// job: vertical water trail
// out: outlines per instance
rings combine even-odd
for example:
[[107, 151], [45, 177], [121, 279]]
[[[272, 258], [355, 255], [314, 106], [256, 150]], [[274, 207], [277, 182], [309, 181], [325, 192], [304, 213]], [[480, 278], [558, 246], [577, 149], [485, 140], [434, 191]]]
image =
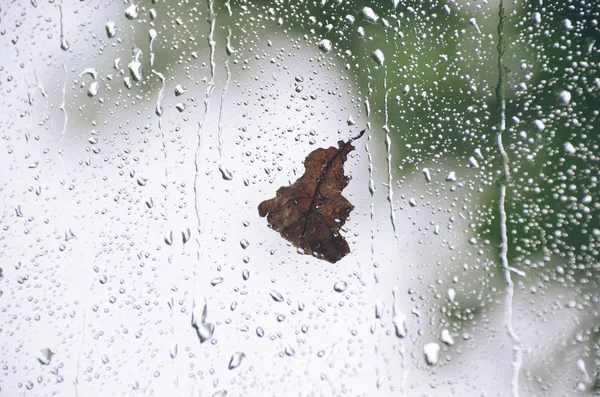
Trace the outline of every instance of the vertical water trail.
[[[368, 158], [369, 181], [368, 188], [370, 196], [370, 219], [371, 223], [370, 236], [370, 242], [371, 260], [374, 267], [376, 267], [375, 258], [375, 251], [374, 244], [375, 236], [374, 217], [375, 213], [374, 208], [374, 199], [375, 187], [373, 174], [374, 166], [373, 168], [372, 156], [370, 152], [369, 145], [372, 137], [370, 133], [367, 138], [367, 144], [365, 144], [365, 148]], [[370, 96], [372, 92], [371, 81], [369, 77], [367, 88], [367, 95], [365, 99], [365, 108], [367, 120], [370, 118], [371, 111], [370, 106]], [[367, 68], [367, 75], [371, 77], [371, 72], [369, 68]], [[374, 274], [375, 281], [378, 282], [378, 276], [376, 272]], [[366, 128], [370, 130], [370, 123], [368, 120]]]
[[75, 378], [73, 382], [76, 397], [79, 397], [79, 391], [78, 387], [79, 383], [80, 365], [81, 358], [84, 346], [85, 346], [85, 327], [86, 317], [85, 308], [81, 311], [83, 312], [82, 326], [81, 333], [82, 331], [82, 336], [80, 348], [77, 356], [76, 365], [76, 371]]
[[[162, 125], [162, 117], [163, 111], [161, 102], [166, 88], [166, 79], [162, 73], [152, 70], [152, 73], [158, 77], [162, 85], [158, 95], [155, 112], [159, 118], [158, 126], [161, 134], [161, 136], [164, 164], [164, 181], [162, 185], [164, 189], [164, 196], [161, 204], [163, 221], [167, 224], [169, 220], [168, 201], [169, 197], [168, 192], [169, 170], [168, 165], [168, 154], [165, 134]], [[169, 332], [172, 339], [172, 343], [169, 349], [169, 353], [175, 373], [175, 378], [174, 383], [177, 390], [179, 381], [178, 370], [175, 361], [177, 354], [178, 347], [177, 342], [177, 336], [175, 331], [173, 311], [173, 296], [168, 302], [169, 312], [169, 323], [170, 321]], [[169, 247], [168, 264], [172, 267], [172, 247]], [[174, 271], [169, 271], [171, 285], [175, 285]]]
[[63, 68], [65, 72], [65, 77], [62, 89], [62, 102], [59, 108], [63, 113], [64, 117], [63, 130], [62, 128], [60, 143], [60, 153], [62, 156], [64, 149], [64, 139], [66, 132], [68, 121], [68, 117], [66, 109], [66, 92], [67, 76], [68, 72], [65, 64], [63, 64]]
[[392, 160], [391, 145], [390, 130], [388, 124], [389, 115], [388, 114], [388, 99], [389, 91], [387, 87], [387, 69], [384, 65], [384, 80], [383, 84], [384, 94], [384, 115], [385, 123], [383, 127], [385, 133], [387, 156], [388, 185], [388, 192], [387, 199], [389, 203], [390, 212], [390, 216], [395, 238], [398, 238], [395, 219], [395, 213], [393, 201], [393, 191]]
[[209, 109], [211, 96], [215, 86], [215, 65], [214, 56], [215, 50], [214, 31], [216, 20], [213, 8], [213, 0], [208, 0], [210, 28], [208, 40], [210, 51], [210, 79], [205, 93], [204, 104], [204, 112], [198, 124], [197, 138], [198, 137], [196, 152], [194, 159], [195, 170], [193, 191], [194, 189], [195, 212], [197, 224], [197, 235], [196, 239], [197, 247], [197, 259], [194, 266], [194, 290], [196, 290], [197, 276], [197, 267], [200, 260], [201, 252], [201, 244], [200, 240], [202, 227], [201, 222], [199, 196], [198, 193], [198, 186], [200, 170], [200, 155], [202, 147], [203, 137], [203, 128]]
[[153, 67], [155, 55], [153, 51], [153, 44], [157, 36], [157, 31], [154, 29], [150, 29], [149, 32], [149, 42], [150, 62], [150, 67]]
[[[218, 124], [218, 143], [219, 161], [221, 161], [222, 155], [222, 128], [223, 130], [222, 118], [224, 105], [224, 101], [227, 93], [230, 82], [231, 77], [231, 73], [229, 63], [229, 58], [227, 58], [225, 62], [225, 67], [227, 75], [225, 84], [223, 90], [221, 94], [219, 111]], [[226, 45], [226, 51], [229, 56], [231, 52], [230, 48], [231, 38], [231, 28], [228, 28], [228, 33]]]
[[166, 209], [166, 205], [168, 198], [168, 182], [169, 178], [168, 159], [168, 155], [166, 143], [166, 139], [162, 125], [162, 113], [163, 115], [162, 101], [166, 87], [166, 81], [165, 77], [162, 73], [152, 70], [152, 73], [158, 77], [162, 85], [158, 95], [157, 101], [155, 107], [155, 112], [159, 117], [159, 121], [158, 125], [161, 133], [161, 137], [163, 153], [164, 165], [164, 181], [163, 186], [165, 190], [165, 194], [162, 206], [163, 206], [163, 219], [167, 220], [168, 216]]
[[[403, 339], [400, 339], [400, 353], [402, 361], [401, 360], [402, 381], [400, 391], [400, 396], [405, 396], [405, 388], [407, 379], [408, 371], [406, 371], [406, 352], [404, 346]], [[398, 286], [393, 287], [392, 292], [394, 302], [393, 311], [393, 321], [395, 327], [405, 327], [405, 323], [403, 319], [398, 321], [398, 317], [401, 316], [399, 307], [398, 302]], [[396, 328], [396, 334], [398, 334], [398, 330]]]
[[500, 188], [499, 207], [500, 222], [501, 244], [500, 257], [506, 284], [507, 285], [505, 303], [505, 324], [509, 338], [511, 339], [513, 352], [512, 365], [511, 394], [514, 397], [518, 397], [519, 393], [519, 377], [522, 360], [522, 353], [523, 349], [520, 339], [516, 333], [513, 326], [513, 314], [512, 310], [514, 293], [514, 284], [512, 280], [511, 272], [517, 270], [510, 267], [508, 261], [507, 215], [505, 204], [507, 188], [510, 177], [509, 159], [503, 143], [503, 134], [506, 128], [505, 70], [504, 59], [505, 42], [504, 33], [505, 12], [503, 0], [500, 0], [498, 16], [499, 16], [497, 53], [498, 51], [498, 83], [496, 89], [496, 98], [500, 108], [500, 123], [497, 135], [497, 145], [502, 161], [503, 174]]
[[60, 20], [60, 45], [61, 49], [65, 50], [65, 51], [69, 49], [69, 44], [67, 40], [66, 39], [66, 32], [64, 18], [64, 12], [63, 10], [64, 0], [61, 0], [61, 2], [59, 6]]

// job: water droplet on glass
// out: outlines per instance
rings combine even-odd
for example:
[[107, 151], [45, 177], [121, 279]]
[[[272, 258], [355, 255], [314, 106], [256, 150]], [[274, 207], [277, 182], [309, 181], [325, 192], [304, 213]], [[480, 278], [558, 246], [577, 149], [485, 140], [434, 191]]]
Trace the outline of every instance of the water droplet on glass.
[[384, 65], [385, 58], [383, 53], [380, 49], [376, 49], [372, 54], [372, 57], [379, 66], [383, 67]]
[[431, 176], [429, 168], [423, 168], [423, 173], [425, 177], [426, 182], [431, 182]]
[[378, 298], [375, 305], [375, 316], [377, 319], [381, 319], [383, 315], [385, 307], [385, 305], [382, 299]]
[[456, 294], [455, 290], [453, 288], [449, 288], [447, 292], [448, 300], [452, 303], [454, 302]]
[[320, 50], [326, 53], [328, 53], [332, 48], [332, 44], [330, 40], [326, 39], [325, 39], [320, 42], [319, 41], [318, 47]]
[[571, 93], [567, 91], [561, 91], [558, 96], [560, 102], [564, 103], [562, 104], [567, 104], [570, 102], [571, 98]]
[[135, 4], [131, 4], [125, 11], [125, 15], [128, 19], [133, 20], [138, 18], [139, 12], [139, 6]]
[[543, 131], [545, 129], [545, 125], [542, 121], [538, 120], [535, 120], [534, 123], [535, 127], [539, 130], [537, 131]]
[[213, 397], [226, 397], [228, 393], [227, 392], [226, 390], [220, 390], [218, 391], [211, 396]]
[[142, 75], [142, 65], [139, 59], [142, 53], [139, 49], [135, 52], [134, 58], [130, 63], [128, 66], [131, 76], [132, 77], [134, 81], [138, 82], [142, 80], [143, 76]]
[[244, 239], [243, 238], [240, 242], [240, 246], [244, 249], [246, 249], [249, 245], [249, 244], [248, 240]]
[[279, 302], [283, 302], [284, 300], [283, 296], [282, 296], [278, 291], [274, 290], [270, 292], [270, 295], [274, 301]]
[[374, 24], [378, 22], [379, 20], [379, 16], [374, 12], [372, 8], [368, 7], [363, 7], [362, 12], [362, 14], [367, 21]]
[[449, 346], [455, 345], [454, 344], [454, 340], [448, 329], [442, 329], [440, 337], [440, 340], [445, 344]]
[[186, 105], [185, 104], [180, 102], [175, 105], [175, 108], [180, 112], [181, 112], [185, 111], [186, 107]]
[[88, 88], [88, 92], [87, 93], [88, 97], [95, 97], [98, 93], [99, 87], [99, 83], [95, 81], [93, 82], [92, 82]]
[[200, 343], [204, 343], [212, 337], [214, 333], [214, 325], [210, 323], [206, 322], [207, 312], [207, 303], [205, 302], [201, 307], [197, 305], [195, 301], [194, 302], [192, 312], [192, 326], [195, 330], [200, 341]]
[[439, 344], [433, 342], [427, 344], [423, 347], [424, 357], [425, 355], [425, 360], [428, 365], [433, 366], [437, 364], [439, 360], [439, 356], [440, 348]]
[[111, 38], [115, 36], [117, 28], [115, 23], [111, 21], [108, 21], [105, 26], [106, 33], [108, 38]]
[[213, 278], [210, 283], [211, 283], [212, 286], [215, 286], [220, 284], [224, 281], [223, 277], [215, 277], [217, 278]]
[[457, 180], [456, 173], [453, 171], [450, 171], [446, 177], [446, 181], [453, 182], [455, 182]]
[[223, 179], [228, 181], [233, 179], [233, 175], [231, 171], [224, 167], [223, 165], [219, 165], [219, 170]]
[[173, 343], [169, 350], [169, 354], [171, 359], [175, 359], [177, 357], [178, 351], [178, 345], [177, 343]]
[[54, 354], [49, 348], [42, 348], [37, 358], [41, 365], [49, 365]]
[[258, 327], [257, 326], [256, 331], [257, 336], [262, 338], [264, 335], [265, 334], [263, 329], [262, 327]]
[[566, 142], [563, 147], [565, 152], [569, 154], [575, 154], [576, 152], [576, 148], [570, 142]]
[[245, 268], [242, 272], [242, 276], [244, 281], [247, 281], [248, 280], [250, 276], [250, 272], [246, 269]]
[[190, 240], [191, 236], [191, 230], [188, 228], [186, 228], [186, 230], [181, 232], [182, 237], [182, 241], [184, 245], [185, 244]]
[[475, 168], [479, 168], [479, 164], [477, 160], [472, 156], [470, 157], [469, 158], [469, 162], [471, 167]]
[[340, 280], [335, 283], [333, 287], [335, 291], [340, 293], [345, 291], [346, 290], [348, 286], [347, 282]]
[[295, 355], [295, 351], [291, 345], [289, 345], [285, 347], [285, 354], [288, 356], [293, 356]]
[[469, 18], [469, 23], [474, 27], [478, 34], [482, 34], [481, 33], [480, 29], [475, 18], [471, 18], [470, 20]]
[[406, 315], [398, 310], [396, 314], [394, 316], [392, 320], [395, 329], [395, 333], [397, 337], [402, 338], [406, 337], [407, 333], [407, 320]]
[[174, 92], [176, 96], [180, 96], [184, 94], [187, 90], [180, 84], [179, 84], [175, 86], [174, 91]]
[[237, 352], [232, 355], [232, 356], [229, 363], [228, 368], [229, 369], [231, 370], [236, 368], [241, 364], [243, 359], [245, 358], [245, 354], [242, 352]]

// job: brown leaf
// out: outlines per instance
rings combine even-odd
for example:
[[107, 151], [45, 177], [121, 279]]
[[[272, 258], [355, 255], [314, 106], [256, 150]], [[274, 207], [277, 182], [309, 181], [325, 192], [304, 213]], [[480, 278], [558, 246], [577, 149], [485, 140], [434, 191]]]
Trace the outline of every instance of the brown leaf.
[[278, 189], [274, 198], [262, 202], [258, 207], [259, 215], [267, 218], [269, 226], [280, 233], [280, 235], [307, 254], [335, 263], [350, 252], [347, 241], [338, 233], [354, 207], [341, 193], [351, 179], [344, 174], [344, 165], [348, 153], [355, 149], [352, 142], [364, 134], [364, 129], [359, 135], [345, 142], [339, 140], [337, 148], [333, 147], [316, 149], [307, 156], [304, 162], [305, 173], [290, 186], [283, 186]]

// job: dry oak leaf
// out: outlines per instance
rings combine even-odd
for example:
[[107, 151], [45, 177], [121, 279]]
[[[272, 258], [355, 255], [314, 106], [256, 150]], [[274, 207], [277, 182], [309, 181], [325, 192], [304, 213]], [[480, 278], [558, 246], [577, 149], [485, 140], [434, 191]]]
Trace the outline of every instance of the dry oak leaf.
[[344, 174], [344, 166], [348, 153], [355, 149], [352, 142], [364, 134], [364, 130], [346, 142], [338, 141], [338, 148], [333, 147], [316, 149], [308, 155], [304, 161], [305, 173], [290, 186], [283, 186], [278, 189], [274, 198], [262, 202], [258, 207], [259, 215], [267, 218], [269, 226], [304, 253], [334, 263], [341, 259], [350, 252], [348, 244], [339, 232], [354, 207], [341, 193], [351, 179]]

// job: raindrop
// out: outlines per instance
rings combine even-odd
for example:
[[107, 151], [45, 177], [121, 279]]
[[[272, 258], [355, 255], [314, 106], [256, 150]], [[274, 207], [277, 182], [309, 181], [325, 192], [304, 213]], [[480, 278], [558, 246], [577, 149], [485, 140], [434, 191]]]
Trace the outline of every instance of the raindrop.
[[457, 180], [456, 173], [453, 171], [450, 171], [446, 177], [446, 181], [453, 182], [455, 182]]
[[325, 39], [318, 43], [318, 48], [325, 53], [328, 53], [332, 48], [332, 44], [330, 40], [326, 39]]
[[534, 123], [535, 127], [540, 131], [543, 131], [545, 129], [545, 125], [542, 121], [538, 120], [535, 120]]
[[369, 22], [374, 24], [378, 22], [379, 20], [379, 16], [374, 12], [372, 8], [369, 7], [365, 7], [362, 9], [362, 13], [365, 19]]
[[571, 20], [567, 19], [564, 19], [563, 22], [564, 27], [568, 30], [574, 29], [573, 28], [573, 26]]
[[571, 93], [567, 91], [561, 91], [558, 97], [560, 102], [564, 103], [562, 104], [567, 104], [570, 102], [571, 98]]
[[242, 276], [244, 281], [247, 281], [248, 280], [250, 276], [250, 272], [246, 269], [245, 268], [242, 272]]
[[184, 87], [180, 84], [179, 84], [175, 86], [174, 91], [174, 92], [176, 96], [180, 96], [182, 95], [187, 91], [185, 87]]
[[423, 168], [423, 173], [425, 177], [426, 182], [431, 182], [431, 176], [429, 168]]
[[54, 354], [49, 348], [44, 348], [43, 350], [42, 348], [37, 358], [38, 361], [43, 365], [49, 365]]
[[425, 356], [425, 360], [428, 365], [433, 366], [437, 364], [439, 360], [439, 356], [440, 348], [439, 344], [438, 344], [434, 342], [426, 344], [423, 348], [424, 356]]
[[395, 333], [397, 337], [402, 338], [406, 337], [407, 333], [407, 319], [405, 314], [399, 311], [394, 315], [394, 316], [392, 320], [395, 329]]
[[139, 12], [139, 6], [135, 4], [131, 4], [125, 11], [125, 15], [128, 19], [133, 20], [138, 18]]
[[105, 26], [106, 33], [108, 38], [111, 38], [115, 36], [117, 28], [115, 23], [111, 21], [108, 21]]
[[213, 278], [210, 283], [211, 283], [212, 286], [215, 286], [220, 284], [224, 281], [223, 277], [215, 277], [217, 278]]
[[245, 354], [242, 352], [237, 352], [232, 355], [232, 356], [229, 363], [228, 368], [230, 370], [237, 368], [242, 362], [242, 361], [245, 357]]
[[469, 18], [469, 23], [476, 29], [477, 33], [481, 34], [480, 28], [479, 27], [475, 18], [471, 18], [470, 20]]
[[385, 58], [383, 53], [380, 49], [376, 49], [372, 54], [372, 56], [375, 61], [379, 66], [383, 67], [384, 65]]
[[178, 351], [178, 344], [174, 343], [170, 348], [169, 350], [169, 354], [171, 359], [175, 359], [177, 357]]
[[454, 340], [449, 331], [447, 330], [449, 329], [442, 329], [440, 337], [440, 340], [445, 344], [449, 346], [455, 345], [454, 344]]
[[95, 97], [98, 93], [99, 87], [99, 83], [95, 81], [90, 84], [90, 85], [87, 93], [88, 97]]
[[333, 287], [335, 291], [340, 293], [345, 291], [346, 290], [348, 286], [347, 282], [340, 280], [335, 283]]
[[278, 291], [274, 290], [270, 292], [270, 295], [274, 301], [279, 302], [283, 302], [284, 300], [283, 296]]
[[293, 356], [295, 355], [295, 351], [291, 345], [289, 345], [285, 347], [285, 354], [288, 356]]
[[449, 288], [447, 292], [448, 298], [448, 300], [452, 303], [454, 302], [456, 294], [455, 290], [453, 288]]
[[186, 228], [186, 230], [181, 232], [182, 237], [182, 241], [184, 245], [185, 244], [190, 240], [191, 236], [191, 230], [188, 228]]
[[240, 246], [244, 249], [246, 249], [249, 245], [249, 244], [248, 240], [244, 239], [243, 238], [240, 242]]
[[224, 167], [223, 165], [219, 165], [219, 170], [223, 179], [228, 181], [233, 179], [233, 175], [231, 171]]
[[571, 154], [571, 155], [576, 153], [576, 148], [570, 142], [566, 142], [563, 147], [566, 153]]
[[212, 337], [214, 333], [214, 325], [210, 323], [206, 322], [207, 312], [207, 305], [206, 301], [202, 307], [196, 305], [196, 303], [194, 300], [192, 315], [192, 326], [196, 331], [198, 338], [199, 336], [200, 343], [204, 343]]
[[382, 299], [378, 298], [375, 305], [375, 316], [377, 319], [381, 319], [382, 318], [385, 307], [385, 305]]
[[134, 58], [130, 63], [128, 66], [131, 76], [132, 77], [134, 81], [138, 82], [142, 80], [143, 76], [142, 75], [142, 65], [139, 59], [142, 53], [141, 50], [137, 49], [135, 53]]

